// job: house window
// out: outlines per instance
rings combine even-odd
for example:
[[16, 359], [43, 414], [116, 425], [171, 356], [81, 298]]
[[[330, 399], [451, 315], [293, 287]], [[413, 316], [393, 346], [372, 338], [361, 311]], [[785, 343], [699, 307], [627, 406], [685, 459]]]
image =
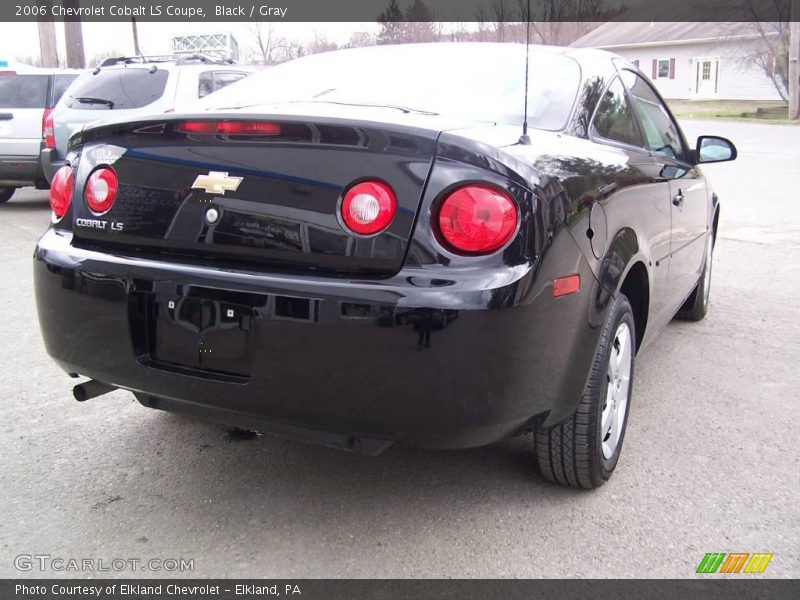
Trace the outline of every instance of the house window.
[[707, 81], [711, 79], [711, 61], [704, 61], [702, 64], [702, 75], [701, 73], [702, 80]]
[[652, 59], [652, 79], [675, 79], [675, 68], [676, 62], [675, 58], [670, 58], [666, 59]]

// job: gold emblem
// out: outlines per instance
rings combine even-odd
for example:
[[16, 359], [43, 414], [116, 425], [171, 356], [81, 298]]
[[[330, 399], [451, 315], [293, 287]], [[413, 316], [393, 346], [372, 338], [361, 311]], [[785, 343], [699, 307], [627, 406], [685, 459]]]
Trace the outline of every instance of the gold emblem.
[[242, 177], [229, 176], [227, 172], [215, 171], [211, 171], [206, 175], [198, 175], [191, 187], [194, 189], [201, 189], [206, 191], [207, 193], [224, 195], [226, 191], [236, 191], [243, 179]]

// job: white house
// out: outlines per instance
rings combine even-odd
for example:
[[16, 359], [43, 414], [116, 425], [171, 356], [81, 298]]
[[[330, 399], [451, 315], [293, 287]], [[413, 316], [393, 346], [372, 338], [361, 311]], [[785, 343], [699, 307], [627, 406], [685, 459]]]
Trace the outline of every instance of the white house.
[[769, 73], [773, 60], [761, 35], [752, 23], [666, 22], [645, 23], [635, 22], [607, 22], [573, 43], [572, 47], [593, 47], [605, 49], [618, 54], [632, 62], [649, 75], [663, 96], [668, 99], [773, 100], [782, 100]]

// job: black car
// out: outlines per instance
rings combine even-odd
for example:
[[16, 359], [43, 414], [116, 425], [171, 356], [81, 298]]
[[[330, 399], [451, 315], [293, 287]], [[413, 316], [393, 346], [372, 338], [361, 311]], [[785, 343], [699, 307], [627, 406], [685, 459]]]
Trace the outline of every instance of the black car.
[[514, 44], [433, 44], [347, 50], [308, 57], [270, 69], [218, 92], [193, 113], [169, 114], [90, 125], [71, 139], [67, 166], [58, 172], [51, 188], [52, 225], [38, 242], [34, 259], [37, 306], [47, 351], [66, 372], [92, 380], [74, 387], [81, 401], [115, 388], [129, 389], [144, 406], [196, 415], [242, 427], [373, 454], [396, 442], [446, 449], [484, 445], [525, 432], [535, 432], [537, 461], [544, 476], [562, 484], [591, 488], [605, 483], [617, 464], [629, 412], [635, 356], [677, 312], [696, 321], [706, 315], [719, 204], [697, 164], [736, 158], [731, 142], [707, 136], [691, 148], [648, 78], [620, 58], [602, 51], [536, 47], [530, 49], [528, 103], [525, 107], [526, 47]]

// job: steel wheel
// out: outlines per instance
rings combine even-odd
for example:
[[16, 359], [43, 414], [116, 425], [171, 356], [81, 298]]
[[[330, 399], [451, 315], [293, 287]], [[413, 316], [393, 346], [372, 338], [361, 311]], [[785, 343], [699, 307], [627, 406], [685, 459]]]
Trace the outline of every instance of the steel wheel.
[[627, 409], [632, 368], [632, 342], [630, 329], [627, 324], [623, 322], [619, 326], [616, 331], [609, 356], [606, 378], [607, 384], [606, 396], [601, 418], [601, 429], [602, 449], [604, 458], [609, 459], [614, 455], [620, 440]]

